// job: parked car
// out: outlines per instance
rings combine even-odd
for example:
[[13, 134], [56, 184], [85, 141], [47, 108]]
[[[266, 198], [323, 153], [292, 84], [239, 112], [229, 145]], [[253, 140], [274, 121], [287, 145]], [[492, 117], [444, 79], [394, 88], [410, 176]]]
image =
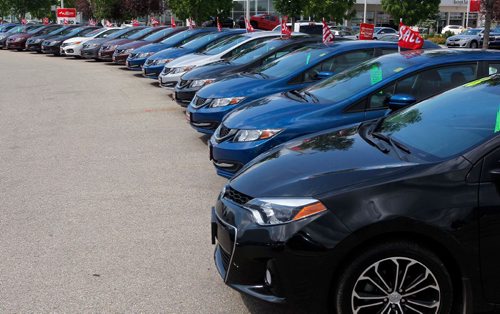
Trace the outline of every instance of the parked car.
[[32, 37], [37, 36], [42, 36], [50, 33], [62, 27], [62, 25], [53, 24], [55, 25], [48, 25], [37, 28], [34, 28], [25, 32], [15, 34], [9, 37], [6, 43], [6, 49], [15, 49], [21, 51], [25, 49], [27, 40]]
[[[377, 40], [381, 41], [398, 42], [399, 40], [399, 35], [397, 34], [386, 34], [388, 35], [383, 35]], [[429, 40], [424, 40], [423, 49], [441, 49], [441, 46]]]
[[[220, 23], [223, 28], [234, 28], [235, 23], [234, 22], [232, 18], [228, 17], [220, 17], [219, 20]], [[209, 20], [206, 21], [202, 23], [202, 27], [217, 27], [217, 22], [216, 17], [210, 17]]]
[[263, 97], [278, 93], [304, 88], [314, 83], [338, 73], [362, 62], [383, 54], [397, 51], [397, 44], [393, 43], [370, 41], [346, 41], [327, 45], [323, 44], [311, 44], [281, 58], [252, 70], [251, 72], [236, 74], [202, 88], [196, 95], [186, 110], [191, 126], [199, 132], [212, 135], [226, 114], [235, 109]]
[[61, 55], [72, 56], [77, 58], [81, 58], [81, 52], [84, 44], [94, 39], [99, 38], [104, 38], [104, 39], [108, 37], [112, 34], [120, 30], [120, 28], [99, 28], [81, 37], [76, 37], [65, 40], [62, 44], [60, 49], [61, 49]]
[[134, 50], [127, 59], [126, 64], [127, 68], [131, 70], [141, 70], [141, 68], [144, 64], [147, 58], [158, 52], [172, 47], [176, 47], [181, 46], [186, 43], [199, 37], [204, 35], [209, 32], [212, 32], [212, 29], [200, 28], [196, 28], [191, 30], [185, 30], [165, 39], [158, 43], [153, 43], [146, 45]]
[[146, 27], [139, 31], [134, 33], [129, 36], [115, 39], [107, 41], [106, 43], [102, 45], [98, 53], [99, 60], [108, 61], [112, 61], [113, 54], [118, 46], [132, 42], [137, 40], [141, 40], [161, 30], [167, 28], [163, 26], [159, 26], [157, 27]]
[[149, 44], [154, 43], [158, 43], [178, 33], [187, 29], [186, 27], [178, 27], [174, 28], [164, 28], [159, 31], [148, 36], [141, 40], [132, 41], [132, 42], [118, 46], [115, 51], [113, 55], [113, 62], [116, 64], [125, 65], [127, 59], [132, 52], [136, 49]]
[[[378, 40], [382, 36], [398, 34], [398, 31], [392, 28], [388, 27], [375, 27], [374, 29], [373, 38], [374, 40]], [[356, 38], [359, 38], [359, 32], [356, 36]]]
[[3, 33], [0, 33], [0, 49], [2, 49], [6, 47], [7, 41], [9, 37], [17, 34], [24, 33], [28, 32], [28, 31], [37, 29], [42, 27], [44, 25], [18, 25]]
[[42, 53], [48, 54], [52, 54], [57, 56], [61, 55], [61, 46], [64, 41], [71, 38], [76, 37], [82, 37], [91, 32], [95, 30], [101, 28], [97, 26], [83, 26], [74, 29], [66, 35], [62, 35], [49, 39], [44, 40], [41, 45], [41, 49]]
[[[322, 35], [323, 31], [323, 28], [322, 23], [314, 22], [306, 21], [308, 22], [298, 22], [294, 23], [293, 33], [294, 32], [298, 32], [311, 35]], [[281, 24], [279, 24], [272, 30], [276, 32], [281, 32], [282, 26], [281, 28]], [[287, 27], [291, 29], [292, 25], [292, 23], [287, 23]]]
[[182, 106], [187, 106], [192, 100], [197, 92], [203, 87], [225, 78], [231, 75], [242, 72], [249, 72], [259, 66], [267, 64], [294, 51], [312, 43], [318, 42], [320, 38], [306, 37], [293, 37], [289, 39], [280, 39], [282, 38], [271, 39], [255, 46], [251, 49], [244, 50], [238, 54], [231, 57], [226, 60], [212, 63], [198, 67], [188, 72], [181, 77], [181, 81], [175, 86], [175, 99], [178, 104]]
[[116, 39], [127, 38], [132, 35], [140, 31], [146, 27], [140, 26], [138, 27], [129, 27], [123, 28], [115, 32], [106, 38], [96, 38], [91, 40], [84, 44], [81, 51], [82, 58], [99, 60], [98, 52], [103, 44], [109, 41]]
[[466, 29], [463, 33], [446, 38], [446, 46], [449, 48], [457, 47], [466, 48], [478, 48], [480, 43], [481, 43], [484, 31], [484, 28], [474, 28], [470, 29]]
[[210, 140], [211, 156], [218, 174], [222, 176], [231, 177], [244, 165], [260, 154], [279, 144], [298, 137], [331, 128], [381, 117], [387, 114], [388, 110], [407, 105], [429, 98], [452, 88], [491, 74], [487, 67], [496, 68], [500, 63], [500, 53], [491, 51], [438, 49], [432, 50], [408, 51], [386, 55], [362, 64], [303, 90], [297, 90], [264, 98], [243, 107], [237, 108], [227, 116]]
[[280, 20], [278, 16], [274, 15], [266, 14], [256, 14], [258, 15], [251, 16], [250, 19], [250, 24], [256, 29], [268, 30], [272, 30], [277, 26], [280, 24]]
[[446, 32], [450, 32], [456, 35], [457, 35], [463, 32], [465, 29], [463, 26], [459, 25], [446, 25], [442, 30], [441, 34], [445, 34]]
[[217, 31], [217, 28], [213, 28], [213, 32], [197, 38], [179, 47], [173, 47], [156, 53], [148, 58], [142, 68], [144, 77], [157, 78], [162, 71], [166, 64], [180, 57], [190, 54], [202, 54], [207, 50], [216, 45], [224, 41], [229, 40], [233, 37], [245, 32], [245, 30], [239, 29], [224, 29], [220, 32]]
[[[489, 43], [488, 47], [491, 49], [496, 49], [500, 48], [500, 29], [497, 28], [490, 33], [489, 42]], [[481, 41], [480, 45], [482, 48], [483, 42], [483, 41]]]
[[500, 77], [496, 76], [460, 87], [384, 118], [343, 129], [326, 131], [293, 141], [260, 156], [224, 187], [212, 211], [212, 243], [216, 244], [214, 257], [217, 270], [225, 283], [238, 291], [268, 302], [309, 305], [311, 314], [328, 311], [339, 314], [364, 313], [384, 313], [388, 307], [391, 313], [496, 313], [500, 275], [496, 269], [500, 259], [498, 252], [500, 203], [499, 184], [500, 139], [497, 122], [500, 91]]
[[3, 24], [0, 24], [0, 34], [3, 33], [7, 32], [8, 31], [16, 26], [18, 26], [18, 24], [12, 23], [7, 23]]
[[67, 26], [64, 26], [49, 33], [44, 35], [34, 36], [30, 38], [26, 41], [26, 45], [25, 49], [28, 51], [35, 51], [33, 52], [41, 53], [41, 45], [44, 40], [51, 39], [56, 37], [63, 36], [68, 34], [74, 29], [80, 27], [80, 25], [71, 25]]
[[[273, 32], [254, 32], [252, 33], [247, 33], [232, 37], [218, 44], [203, 52], [203, 54], [192, 54], [181, 57], [167, 64], [159, 76], [159, 82], [160, 86], [168, 88], [174, 88], [176, 84], [180, 81], [181, 76], [187, 72], [199, 66], [227, 59], [234, 55], [239, 53], [244, 50], [253, 48], [256, 45], [269, 39], [279, 37], [281, 33]], [[305, 34], [297, 34], [297, 36], [302, 36]]]

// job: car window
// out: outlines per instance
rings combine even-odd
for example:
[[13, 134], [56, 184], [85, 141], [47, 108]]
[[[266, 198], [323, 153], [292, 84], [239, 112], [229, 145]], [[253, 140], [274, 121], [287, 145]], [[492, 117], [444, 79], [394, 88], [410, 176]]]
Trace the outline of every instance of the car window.
[[133, 35], [141, 31], [141, 29], [136, 29], [132, 28], [132, 29], [129, 28], [127, 32], [125, 32], [118, 37], [117, 39], [127, 39]]
[[260, 38], [252, 40], [241, 45], [234, 49], [233, 49], [223, 56], [223, 58], [226, 58], [240, 53], [245, 50], [252, 48], [261, 43], [270, 39], [269, 37], [263, 37], [265, 38]]
[[490, 63], [489, 66], [489, 75], [498, 74], [500, 74], [500, 63]]
[[139, 31], [134, 33], [128, 37], [128, 39], [135, 40], [137, 40], [143, 37], [144, 37], [154, 31], [156, 30], [153, 28], [145, 28]]
[[398, 49], [396, 48], [384, 48], [380, 49], [382, 55], [392, 54], [393, 53], [398, 52]]
[[168, 28], [164, 29], [149, 35], [150, 36], [145, 37], [144, 40], [154, 42], [161, 39], [166, 36], [175, 31], [175, 29], [173, 28]]
[[284, 56], [297, 49], [297, 46], [290, 46], [278, 51], [271, 55], [265, 58], [262, 62], [263, 65], [278, 59]]
[[281, 45], [280, 42], [271, 40], [262, 43], [253, 47], [253, 49], [244, 50], [237, 54], [232, 54], [234, 55], [227, 60], [236, 64], [245, 64], [259, 58], [263, 55], [268, 53], [276, 49]]
[[86, 29], [82, 31], [82, 32], [78, 35], [83, 36], [93, 31], [95, 29], [88, 28], [90, 29]]

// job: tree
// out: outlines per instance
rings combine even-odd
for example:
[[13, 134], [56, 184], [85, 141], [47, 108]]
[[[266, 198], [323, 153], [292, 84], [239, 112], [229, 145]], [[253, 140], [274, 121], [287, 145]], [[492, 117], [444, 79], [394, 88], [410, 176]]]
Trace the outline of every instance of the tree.
[[182, 19], [186, 19], [192, 17], [199, 25], [203, 21], [207, 20], [211, 16], [225, 15], [228, 16], [232, 7], [233, 1], [231, 0], [169, 0], [169, 6], [175, 14], [177, 18]]
[[485, 16], [485, 21], [483, 43], [483, 49], [488, 49], [489, 45], [489, 41], [491, 26], [492, 19], [496, 19], [500, 18], [500, 0], [481, 0], [481, 4], [482, 10]]
[[356, 1], [354, 0], [309, 0], [309, 3], [305, 10], [304, 14], [311, 17], [315, 20], [319, 21], [323, 18], [334, 21], [340, 23], [345, 19], [349, 19], [355, 16], [355, 11], [352, 9]]
[[415, 25], [419, 22], [426, 19], [434, 17], [439, 11], [440, 0], [381, 0], [382, 7], [384, 11], [388, 13], [393, 17], [396, 25], [399, 21], [401, 17], [406, 25]]
[[286, 15], [293, 19], [294, 18], [300, 16], [303, 12], [304, 8], [307, 6], [310, 1], [311, 0], [273, 0], [274, 6], [278, 12], [284, 15]]

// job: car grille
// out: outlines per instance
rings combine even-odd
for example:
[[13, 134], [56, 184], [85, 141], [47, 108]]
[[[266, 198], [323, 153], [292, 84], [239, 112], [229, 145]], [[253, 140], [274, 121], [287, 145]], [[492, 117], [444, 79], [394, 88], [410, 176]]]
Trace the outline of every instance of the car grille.
[[179, 85], [180, 88], [183, 88], [187, 86], [191, 83], [191, 80], [180, 80]]
[[228, 270], [231, 258], [231, 254], [227, 252], [223, 249], [220, 246], [220, 250], [222, 261], [223, 266], [226, 271]]
[[84, 44], [83, 47], [83, 49], [86, 49], [90, 47], [90, 45], [88, 44]]
[[234, 202], [238, 204], [243, 205], [252, 200], [252, 197], [251, 197], [236, 190], [230, 187], [227, 187], [225, 192], [224, 197], [225, 198]]
[[152, 63], [156, 60], [147, 59], [145, 63], [145, 65], [149, 65], [154, 64]]
[[124, 51], [126, 51], [122, 49], [118, 50], [119, 49], [115, 50], [116, 55], [117, 54], [120, 54]]
[[135, 58], [138, 54], [136, 53], [132, 53], [128, 56], [131, 58]]
[[216, 131], [214, 135], [215, 140], [219, 143], [231, 138], [233, 136], [237, 133], [238, 130], [236, 129], [232, 129], [228, 128], [223, 124], [222, 123]]
[[173, 70], [170, 68], [164, 67], [163, 72], [162, 70], [162, 74], [166, 75], [167, 74], [171, 72]]
[[196, 96], [195, 97], [192, 102], [192, 104], [193, 108], [197, 108], [196, 109], [201, 107], [207, 103], [209, 99], [204, 98]]

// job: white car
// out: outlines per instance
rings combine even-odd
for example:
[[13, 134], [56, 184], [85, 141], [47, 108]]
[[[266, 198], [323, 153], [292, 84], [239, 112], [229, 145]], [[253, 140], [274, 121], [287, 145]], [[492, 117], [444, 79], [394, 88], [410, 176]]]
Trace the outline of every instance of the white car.
[[449, 31], [456, 35], [461, 34], [465, 29], [463, 26], [459, 25], [448, 25], [443, 28], [441, 33], [444, 34], [448, 31]]
[[83, 37], [76, 37], [65, 40], [62, 44], [60, 50], [62, 55], [78, 57], [82, 56], [81, 55], [81, 50], [84, 43], [96, 38], [105, 38], [121, 28], [99, 28], [87, 34]]
[[281, 37], [281, 32], [257, 31], [259, 32], [246, 33], [229, 38], [226, 40], [208, 48], [203, 52], [189, 54], [176, 59], [166, 64], [162, 72], [159, 76], [159, 80], [160, 86], [167, 88], [174, 88], [177, 83], [179, 82], [182, 75], [196, 67], [223, 60], [236, 54], [246, 49], [251, 48], [260, 43], [266, 41], [271, 38]]

